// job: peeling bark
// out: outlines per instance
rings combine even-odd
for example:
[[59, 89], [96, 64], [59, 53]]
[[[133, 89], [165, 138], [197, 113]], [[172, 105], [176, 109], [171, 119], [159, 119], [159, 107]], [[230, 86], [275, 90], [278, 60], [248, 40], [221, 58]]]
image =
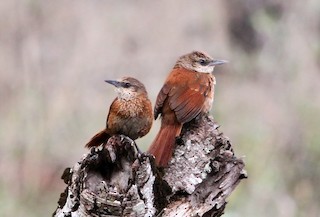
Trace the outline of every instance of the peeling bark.
[[147, 154], [138, 154], [131, 140], [123, 136], [113, 136], [106, 143], [98, 148], [92, 148], [90, 152], [83, 156], [82, 160], [74, 165], [71, 169], [67, 168], [62, 177], [67, 185], [66, 190], [62, 193], [58, 202], [58, 207], [52, 216], [129, 216], [135, 217], [146, 216], [221, 216], [226, 206], [226, 199], [243, 178], [247, 178], [243, 161], [235, 156], [230, 141], [218, 129], [218, 125], [214, 122], [212, 117], [203, 116], [184, 126], [181, 136], [177, 141], [175, 152], [167, 168], [156, 168], [153, 157]]

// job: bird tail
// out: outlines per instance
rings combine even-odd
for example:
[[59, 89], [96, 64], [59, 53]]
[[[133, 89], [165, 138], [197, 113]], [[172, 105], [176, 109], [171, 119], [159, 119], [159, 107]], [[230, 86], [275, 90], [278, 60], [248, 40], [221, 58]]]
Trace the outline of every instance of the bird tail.
[[155, 160], [157, 165], [163, 167], [167, 166], [167, 165], [169, 161], [172, 156], [176, 139], [176, 136], [179, 136], [182, 128], [182, 124], [178, 123], [173, 124], [175, 125], [171, 125], [161, 126], [160, 130], [155, 139], [151, 145], [148, 151], [151, 154], [155, 156]]
[[93, 137], [92, 136], [91, 140], [84, 146], [88, 148], [95, 147], [96, 147], [100, 145], [106, 141], [106, 140], [110, 138], [110, 136], [106, 131], [105, 129], [103, 130], [98, 133]]

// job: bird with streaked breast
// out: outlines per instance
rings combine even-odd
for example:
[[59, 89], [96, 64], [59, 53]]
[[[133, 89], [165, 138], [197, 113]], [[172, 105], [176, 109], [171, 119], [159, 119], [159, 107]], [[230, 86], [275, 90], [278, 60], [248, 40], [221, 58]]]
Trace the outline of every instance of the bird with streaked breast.
[[171, 71], [157, 97], [154, 110], [154, 116], [155, 120], [161, 114], [161, 126], [159, 131], [148, 151], [151, 154], [155, 156], [156, 164], [161, 167], [166, 167], [172, 156], [174, 149], [176, 138], [180, 135], [183, 124], [189, 122], [198, 116], [199, 114], [208, 113], [211, 109], [214, 98], [214, 86], [216, 83], [215, 77], [212, 73], [216, 65], [225, 64], [228, 61], [222, 60], [215, 60], [203, 52], [195, 51], [180, 57]]
[[96, 147], [104, 143], [112, 136], [117, 134], [126, 136], [133, 140], [145, 136], [149, 131], [152, 125], [153, 119], [153, 115], [152, 106], [147, 93], [145, 86], [141, 82], [134, 78], [129, 77], [125, 77], [119, 80], [104, 80], [108, 83], [114, 85], [118, 96], [115, 98], [110, 107], [106, 122], [106, 128], [95, 135], [85, 146], [89, 148], [92, 147]]

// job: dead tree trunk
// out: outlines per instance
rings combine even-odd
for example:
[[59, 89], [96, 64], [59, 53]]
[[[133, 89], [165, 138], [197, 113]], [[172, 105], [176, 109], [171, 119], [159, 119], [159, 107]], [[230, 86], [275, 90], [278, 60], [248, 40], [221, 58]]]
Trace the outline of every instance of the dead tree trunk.
[[145, 216], [222, 216], [226, 203], [226, 199], [241, 180], [247, 177], [243, 161], [235, 156], [229, 139], [218, 130], [218, 126], [211, 117], [203, 116], [183, 127], [181, 138], [177, 140], [176, 148], [172, 159], [167, 168], [158, 170], [152, 156], [145, 154], [139, 155], [134, 147], [126, 137], [120, 136], [112, 136], [105, 145], [92, 150], [71, 168], [67, 168], [62, 177], [67, 185], [58, 202], [58, 206], [53, 215], [58, 217], [67, 216]]

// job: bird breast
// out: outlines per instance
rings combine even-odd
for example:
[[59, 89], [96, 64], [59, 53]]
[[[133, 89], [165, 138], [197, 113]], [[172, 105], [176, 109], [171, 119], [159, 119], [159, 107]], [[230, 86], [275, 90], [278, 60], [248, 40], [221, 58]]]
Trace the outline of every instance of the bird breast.
[[142, 113], [144, 112], [144, 108], [145, 107], [141, 106], [145, 104], [145, 102], [137, 97], [133, 97], [135, 98], [127, 99], [119, 99], [119, 102], [117, 107], [118, 113], [123, 114], [124, 114], [124, 116], [132, 117], [137, 116]]
[[113, 130], [113, 133], [117, 133], [125, 135], [129, 137], [134, 140], [145, 135], [147, 133], [148, 133], [151, 127], [153, 119], [152, 118], [152, 111], [151, 102], [143, 97], [137, 97], [130, 100], [125, 100], [117, 98], [112, 105], [112, 109], [111, 107], [107, 123], [107, 127]]

